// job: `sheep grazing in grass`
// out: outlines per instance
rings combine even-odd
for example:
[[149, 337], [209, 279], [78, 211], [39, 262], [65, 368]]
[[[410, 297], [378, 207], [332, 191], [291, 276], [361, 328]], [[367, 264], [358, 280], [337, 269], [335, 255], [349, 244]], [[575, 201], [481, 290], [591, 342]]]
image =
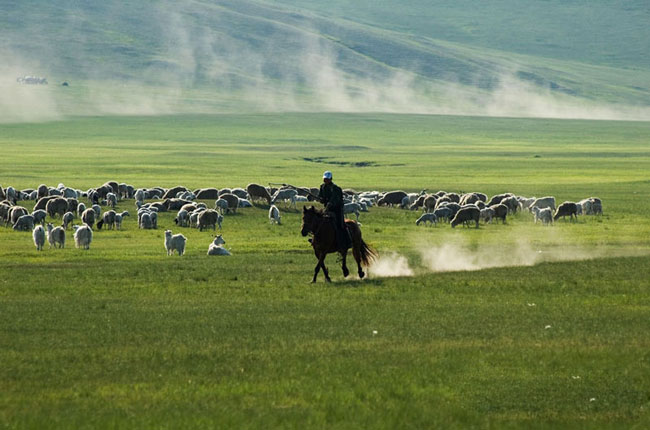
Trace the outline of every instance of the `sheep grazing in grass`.
[[94, 226], [96, 218], [98, 218], [98, 216], [93, 208], [88, 208], [82, 213], [81, 218], [82, 222], [87, 225], [91, 228]]
[[437, 221], [437, 216], [433, 213], [425, 213], [419, 217], [416, 221], [416, 225], [419, 226], [421, 222], [422, 223], [426, 226], [427, 221], [428, 222], [433, 225], [436, 225]]
[[177, 251], [179, 256], [183, 256], [184, 252], [187, 238], [181, 234], [172, 235], [172, 230], [166, 230], [165, 233], [164, 245], [168, 255], [172, 255], [174, 251]]
[[77, 207], [77, 215], [80, 219], [82, 216], [82, 215], [86, 209], [86, 205], [83, 203], [79, 203]]
[[436, 216], [437, 220], [445, 219], [448, 223], [455, 215], [450, 208], [446, 207], [440, 207], [442, 208], [435, 209], [432, 213]]
[[113, 209], [116, 207], [118, 198], [116, 194], [111, 192], [112, 193], [108, 193], [106, 197], [107, 203], [107, 205], [111, 207]]
[[139, 190], [136, 190], [134, 196], [136, 203], [144, 203], [145, 197], [145, 190], [141, 189], [137, 189]]
[[493, 196], [487, 203], [488, 207], [501, 203], [502, 201], [503, 200], [509, 197], [514, 196], [512, 193], [504, 193], [502, 194], [498, 194]]
[[404, 199], [407, 195], [404, 191], [398, 190], [396, 191], [392, 191], [385, 193], [382, 197], [378, 199], [377, 204], [379, 206], [387, 205], [389, 206], [400, 205]]
[[274, 205], [270, 205], [269, 211], [268, 215], [270, 224], [277, 223], [275, 224], [281, 225], [281, 217], [279, 209]]
[[344, 204], [344, 214], [355, 214], [356, 218], [356, 221], [358, 221], [361, 208], [360, 204], [356, 203], [348, 203]]
[[284, 189], [277, 190], [272, 197], [271, 204], [275, 204], [279, 201], [285, 201], [285, 207], [291, 207], [296, 208], [296, 197], [298, 194], [297, 190], [290, 188], [282, 188]]
[[6, 220], [5, 226], [6, 226], [10, 223], [13, 225], [15, 225], [19, 218], [23, 216], [28, 214], [28, 213], [27, 209], [21, 206], [13, 206], [9, 208]]
[[19, 217], [16, 221], [13, 226], [13, 230], [20, 231], [32, 231], [34, 228], [34, 216], [27, 214]]
[[551, 208], [545, 208], [541, 209], [537, 207], [532, 207], [532, 211], [534, 215], [534, 221], [536, 224], [538, 220], [539, 221], [546, 225], [553, 223], [553, 213]]
[[59, 197], [61, 198], [56, 198], [48, 201], [46, 205], [46, 211], [51, 218], [57, 216], [61, 217], [67, 212], [68, 208], [68, 202], [65, 198]]
[[64, 248], [65, 246], [66, 235], [65, 230], [61, 227], [54, 227], [51, 223], [47, 223], [47, 237], [49, 244], [50, 248], [53, 247], [57, 248], [57, 243], [59, 248]]
[[472, 205], [473, 206], [464, 207], [459, 210], [456, 214], [451, 223], [452, 229], [457, 225], [463, 223], [466, 227], [470, 221], [474, 221], [477, 229], [479, 226], [480, 211], [477, 207]]
[[495, 215], [495, 210], [489, 207], [484, 207], [486, 208], [480, 209], [480, 220], [482, 220], [486, 223], [491, 223], [492, 220]]
[[246, 189], [251, 201], [262, 200], [266, 201], [270, 206], [272, 197], [267, 189], [261, 185], [254, 183], [250, 183], [246, 188]]
[[37, 225], [33, 230], [32, 234], [34, 243], [38, 251], [42, 250], [45, 243], [45, 231], [42, 225]]
[[175, 224], [179, 226], [180, 227], [187, 227], [189, 223], [189, 213], [186, 209], [182, 208], [182, 209], [178, 211], [176, 218], [174, 220]]
[[154, 229], [154, 223], [153, 225], [152, 215], [156, 212], [144, 212], [139, 215], [140, 220], [139, 221], [139, 228], [142, 229]]
[[[247, 199], [239, 198], [239, 202], [238, 207], [241, 208], [248, 208], [253, 207], [252, 203]], [[297, 200], [303, 196], [296, 196], [296, 201], [300, 201], [301, 200]]]
[[123, 218], [130, 215], [128, 211], [123, 211], [122, 213], [116, 214], [115, 219], [115, 227], [117, 230], [121, 230], [121, 226], [122, 224]]
[[101, 206], [98, 204], [93, 204], [91, 208], [95, 213], [95, 218], [98, 219], [100, 218], [102, 212], [101, 210]]
[[223, 216], [215, 210], [209, 209], [205, 210], [200, 212], [197, 219], [198, 227], [200, 231], [212, 227], [213, 230], [216, 230], [216, 226], [218, 225], [221, 231], [221, 224], [223, 221]]
[[74, 235], [75, 244], [76, 248], [82, 248], [88, 250], [92, 241], [93, 233], [92, 228], [87, 224], [80, 226], [73, 226], [74, 230], [75, 230]]
[[220, 256], [229, 256], [232, 254], [222, 246], [226, 243], [221, 235], [217, 235], [214, 240], [209, 246], [207, 253], [207, 255]]
[[531, 211], [536, 207], [537, 208], [542, 209], [546, 208], [550, 208], [552, 213], [556, 208], [555, 203], [555, 198], [551, 196], [547, 196], [547, 197], [538, 198], [533, 201], [529, 207]]
[[509, 208], [504, 204], [500, 203], [490, 206], [490, 207], [494, 212], [493, 218], [500, 218], [505, 225], [506, 222], [506, 218], [508, 214]]
[[97, 230], [101, 230], [104, 225], [106, 225], [108, 230], [109, 229], [113, 229], [115, 226], [115, 220], [116, 212], [113, 210], [109, 210], [104, 213], [101, 220], [97, 222]]
[[571, 221], [574, 217], [577, 222], [577, 213], [578, 211], [576, 203], [566, 201], [558, 206], [553, 217], [553, 221], [557, 221], [560, 217], [564, 218], [569, 215]]
[[216, 200], [215, 205], [215, 209], [219, 211], [220, 213], [225, 214], [228, 210], [228, 203], [225, 199], [221, 199], [221, 198]]
[[519, 208], [519, 202], [515, 196], [510, 196], [505, 198], [499, 203], [505, 205], [508, 209], [509, 213], [513, 213], [512, 214], [516, 213]]
[[219, 200], [225, 200], [228, 204], [225, 213], [236, 213], [237, 210], [239, 206], [239, 197], [233, 194], [229, 193], [225, 193], [221, 195]]
[[33, 215], [35, 224], [39, 224], [44, 225], [45, 220], [47, 216], [47, 212], [44, 210], [38, 209], [40, 210], [33, 211], [32, 214]]
[[62, 225], [65, 231], [66, 229], [67, 231], [69, 224], [70, 226], [73, 221], [75, 217], [75, 216], [73, 212], [67, 212], [63, 215], [62, 220]]

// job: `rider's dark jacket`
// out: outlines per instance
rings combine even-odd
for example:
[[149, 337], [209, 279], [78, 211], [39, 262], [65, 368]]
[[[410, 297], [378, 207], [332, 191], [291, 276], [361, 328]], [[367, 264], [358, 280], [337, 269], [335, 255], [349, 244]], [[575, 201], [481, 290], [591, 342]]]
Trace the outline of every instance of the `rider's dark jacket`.
[[323, 183], [320, 187], [319, 194], [318, 196], [320, 200], [325, 206], [326, 210], [334, 212], [337, 212], [343, 209], [343, 193], [341, 188], [332, 182], [328, 183]]

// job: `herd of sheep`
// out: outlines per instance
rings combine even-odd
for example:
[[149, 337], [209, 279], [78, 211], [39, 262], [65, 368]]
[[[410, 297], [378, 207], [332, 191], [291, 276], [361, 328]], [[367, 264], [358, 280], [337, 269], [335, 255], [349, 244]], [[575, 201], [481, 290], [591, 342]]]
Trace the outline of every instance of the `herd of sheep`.
[[[11, 224], [14, 230], [31, 231], [36, 250], [42, 250], [46, 239], [51, 247], [65, 247], [66, 232], [70, 227], [74, 229], [73, 237], [77, 248], [89, 249], [93, 236], [93, 228], [99, 230], [103, 228], [120, 230], [123, 219], [131, 214], [127, 211], [115, 212], [119, 200], [134, 199], [139, 229], [157, 229], [159, 212], [176, 211], [175, 223], [178, 227], [187, 228], [221, 230], [225, 214], [235, 213], [239, 208], [252, 207], [254, 201], [263, 201], [269, 205], [269, 223], [281, 224], [281, 213], [276, 203], [284, 202], [285, 206], [295, 208], [297, 202], [313, 201], [318, 193], [318, 188], [300, 187], [285, 185], [279, 188], [250, 184], [245, 188], [222, 189], [210, 188], [192, 190], [179, 186], [167, 189], [159, 187], [137, 189], [127, 184], [110, 181], [99, 187], [83, 191], [59, 184], [56, 188], [42, 185], [35, 189], [0, 188], [0, 219], [7, 228]], [[461, 224], [468, 226], [472, 223], [478, 228], [480, 220], [488, 224], [496, 219], [505, 223], [507, 215], [524, 210], [532, 212], [535, 222], [550, 224], [562, 217], [573, 219], [580, 215], [602, 215], [602, 203], [599, 198], [590, 197], [578, 202], [565, 202], [557, 206], [554, 197], [521, 197], [508, 192], [490, 197], [480, 192], [460, 193], [440, 191], [436, 193], [395, 191], [383, 192], [346, 189], [344, 193], [345, 203], [344, 214], [355, 214], [357, 221], [361, 212], [367, 212], [371, 206], [389, 206], [422, 211], [415, 224], [435, 225], [440, 222], [449, 222], [452, 228]], [[164, 244], [167, 254], [183, 255], [187, 238], [181, 234], [172, 234], [171, 230], [166, 230]], [[231, 255], [223, 246], [226, 241], [218, 234], [208, 248], [207, 255]], [[31, 213], [17, 202], [26, 200], [36, 201]], [[47, 216], [61, 219], [61, 227], [46, 222]], [[215, 200], [214, 209], [199, 201]], [[81, 225], [72, 225], [76, 218], [81, 219]]]

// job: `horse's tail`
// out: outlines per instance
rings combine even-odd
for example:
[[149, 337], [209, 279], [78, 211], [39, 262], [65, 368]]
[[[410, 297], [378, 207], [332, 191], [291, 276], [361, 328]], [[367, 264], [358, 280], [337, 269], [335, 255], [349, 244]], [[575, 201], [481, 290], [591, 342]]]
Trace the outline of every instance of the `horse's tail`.
[[360, 261], [363, 266], [367, 267], [371, 265], [374, 260], [378, 257], [378, 253], [363, 240], [359, 226], [355, 221], [348, 220], [346, 221], [354, 226], [352, 229], [353, 255], [357, 261]]

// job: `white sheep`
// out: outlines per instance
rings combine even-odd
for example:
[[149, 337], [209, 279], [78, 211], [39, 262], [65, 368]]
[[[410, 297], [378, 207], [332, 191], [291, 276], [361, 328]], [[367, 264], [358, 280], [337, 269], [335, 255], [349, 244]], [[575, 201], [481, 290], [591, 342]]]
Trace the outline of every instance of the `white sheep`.
[[296, 208], [296, 197], [298, 193], [296, 189], [279, 189], [272, 197], [271, 203], [274, 204], [279, 200], [286, 201], [284, 203], [289, 202], [287, 207], [291, 207]]
[[21, 215], [16, 221], [13, 226], [13, 230], [28, 231], [33, 230], [34, 228], [34, 217], [31, 215]]
[[226, 243], [222, 236], [223, 235], [217, 235], [214, 240], [209, 246], [208, 250], [207, 255], [224, 256], [229, 256], [232, 254], [222, 246]]
[[433, 213], [424, 213], [423, 215], [419, 217], [416, 221], [416, 225], [420, 226], [419, 225], [420, 223], [424, 223], [425, 227], [427, 222], [428, 222], [433, 225], [436, 225], [437, 221], [437, 216]]
[[45, 231], [42, 225], [38, 225], [34, 228], [33, 233], [33, 240], [36, 247], [38, 251], [42, 250], [45, 242]]
[[74, 230], [75, 230], [74, 235], [75, 244], [76, 248], [82, 248], [88, 250], [92, 241], [93, 236], [93, 232], [91, 228], [88, 224], [84, 224], [81, 226], [73, 226]]
[[270, 206], [268, 215], [270, 224], [277, 223], [275, 224], [281, 225], [281, 217], [279, 209], [274, 205]]
[[184, 252], [187, 238], [181, 234], [172, 235], [172, 230], [166, 230], [165, 233], [164, 245], [168, 255], [172, 255], [175, 249], [177, 251], [179, 256], [183, 256]]
[[107, 203], [113, 210], [117, 204], [117, 199], [118, 201], [117, 195], [111, 192], [108, 192], [106, 196]]
[[[66, 237], [65, 230], [61, 227], [58, 226], [54, 228], [52, 224], [48, 222], [47, 227], [47, 238], [49, 243], [49, 247], [58, 247], [55, 245], [59, 244], [59, 248], [65, 248], [65, 243]], [[76, 241], [76, 234], [75, 239]]]
[[537, 207], [532, 207], [532, 211], [534, 214], [534, 221], [536, 224], [538, 220], [547, 225], [553, 223], [553, 213], [550, 207], [545, 208], [541, 209]]
[[187, 227], [189, 222], [189, 214], [187, 210], [183, 209], [182, 209], [180, 210], [179, 210], [176, 217], [174, 221], [178, 226], [183, 227]]
[[354, 213], [356, 217], [357, 222], [358, 221], [361, 208], [360, 204], [356, 203], [347, 203], [345, 204], [344, 205], [344, 214], [347, 214]]
[[226, 213], [228, 210], [228, 202], [224, 199], [219, 198], [215, 203], [215, 209], [216, 209], [222, 214]]
[[101, 213], [101, 206], [97, 204], [93, 204], [92, 207], [95, 213], [95, 217], [96, 219], [100, 219]]
[[490, 207], [486, 207], [480, 210], [480, 219], [484, 221], [486, 223], [491, 223], [492, 220], [495, 215], [495, 210]]
[[120, 230], [121, 229], [121, 225], [124, 217], [129, 216], [130, 216], [129, 212], [127, 211], [123, 211], [122, 213], [116, 214], [115, 219], [115, 226], [117, 230]]

